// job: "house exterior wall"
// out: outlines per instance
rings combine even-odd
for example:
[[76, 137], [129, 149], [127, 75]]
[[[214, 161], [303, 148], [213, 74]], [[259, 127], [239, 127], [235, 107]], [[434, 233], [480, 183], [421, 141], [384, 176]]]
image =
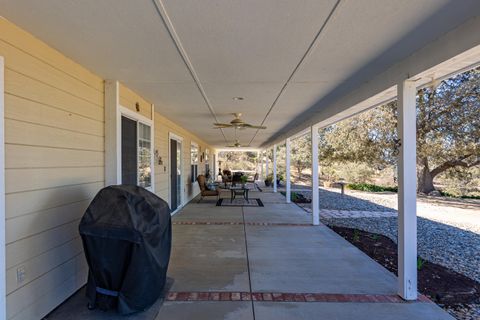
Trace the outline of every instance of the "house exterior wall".
[[[169, 181], [170, 177], [169, 134], [172, 133], [183, 138], [182, 148], [183, 172], [183, 197], [184, 203], [188, 202], [196, 196], [200, 191], [197, 183], [191, 183], [191, 142], [196, 143], [203, 154], [207, 148], [210, 153], [208, 163], [213, 170], [213, 159], [214, 149], [205, 142], [190, 132], [170, 120], [158, 112], [152, 110], [151, 103], [121, 83], [119, 86], [119, 104], [149, 119], [154, 118], [154, 151], [157, 150], [159, 155], [162, 159], [162, 165], [158, 165], [158, 159], [154, 159], [154, 175], [155, 193], [160, 197], [170, 203]], [[198, 174], [205, 174], [205, 168], [206, 160], [198, 163]], [[139, 104], [140, 111], [136, 111], [136, 103]]]
[[[136, 112], [145, 117], [152, 120], [152, 107], [151, 103], [146, 100], [142, 97], [124, 85], [120, 83], [119, 86], [119, 102], [123, 107], [127, 108], [132, 111]], [[138, 102], [139, 111], [136, 110], [136, 105]]]
[[[7, 319], [39, 319], [47, 314], [86, 283], [87, 268], [78, 231], [79, 220], [93, 197], [104, 185], [104, 129], [104, 80], [5, 19], [0, 18], [0, 54], [5, 60], [5, 168], [6, 190], [6, 255]], [[155, 188], [161, 197], [168, 199], [168, 132], [172, 131], [184, 137], [184, 175], [187, 180], [190, 169], [190, 140], [194, 139], [204, 149], [206, 144], [189, 133], [157, 113], [155, 117], [155, 149], [159, 150], [167, 170], [157, 164], [155, 168]], [[150, 104], [125, 86], [120, 87], [120, 104], [135, 111], [135, 103], [139, 101], [141, 114], [151, 119], [152, 115]], [[191, 199], [198, 192], [198, 187], [191, 190], [184, 199]], [[24, 280], [17, 282], [17, 273], [20, 269], [25, 271]]]
[[[160, 197], [170, 202], [169, 189], [169, 181], [170, 177], [169, 164], [170, 159], [169, 154], [169, 133], [172, 133], [183, 138], [182, 148], [183, 164], [183, 197], [184, 203], [188, 202], [200, 192], [197, 182], [191, 183], [191, 142], [198, 144], [202, 154], [208, 148], [210, 152], [209, 163], [211, 170], [213, 167], [213, 157], [214, 149], [206, 143], [185, 129], [177, 125], [157, 112], [155, 112], [154, 118], [155, 134], [154, 138], [155, 148], [162, 159], [164, 165], [159, 165], [157, 160], [155, 161], [155, 193]], [[205, 161], [198, 163], [198, 174], [205, 174]]]
[[[95, 193], [103, 186], [104, 166], [103, 80], [4, 19], [0, 19], [0, 54], [5, 58], [5, 108], [6, 248], [7, 319], [39, 319], [78, 289], [86, 280], [87, 268], [83, 255], [82, 246], [77, 229], [79, 220]], [[17, 283], [17, 268], [25, 269], [25, 279]]]

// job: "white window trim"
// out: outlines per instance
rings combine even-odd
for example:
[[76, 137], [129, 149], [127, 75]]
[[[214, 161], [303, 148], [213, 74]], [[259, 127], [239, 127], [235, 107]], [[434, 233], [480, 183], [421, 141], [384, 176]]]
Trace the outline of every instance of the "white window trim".
[[169, 190], [168, 197], [168, 201], [171, 201], [172, 188], [171, 181], [171, 145], [170, 140], [175, 140], [181, 143], [182, 147], [181, 154], [181, 161], [180, 161], [182, 176], [180, 188], [181, 192], [180, 197], [180, 203], [176, 209], [176, 210], [171, 213], [172, 216], [178, 212], [184, 207], [185, 198], [184, 191], [185, 178], [184, 175], [184, 160], [183, 147], [184, 141], [183, 137], [169, 131], [168, 148], [168, 187], [169, 185], [168, 192]]
[[115, 80], [105, 80], [105, 167], [105, 186], [112, 185], [121, 184], [122, 177], [121, 166], [121, 119], [122, 115], [126, 116], [140, 122], [150, 125], [151, 129], [151, 145], [152, 149], [151, 170], [151, 191], [155, 193], [155, 166], [153, 152], [155, 149], [155, 144], [154, 137], [155, 133], [154, 120], [154, 104], [150, 105], [151, 109], [152, 119], [146, 117], [120, 105], [119, 94], [119, 82]]
[[[191, 141], [190, 146], [190, 164], [193, 165], [195, 164], [198, 165], [200, 164], [200, 155], [199, 144], [193, 141]], [[196, 147], [197, 149], [197, 161], [198, 162], [194, 163], [192, 158], [191, 155], [192, 147]]]
[[[151, 167], [151, 186], [145, 189], [155, 193], [155, 183], [154, 178], [155, 174], [154, 170], [154, 121], [146, 117], [118, 104], [117, 107], [117, 126], [116, 124], [117, 132], [117, 147], [119, 151], [117, 154], [117, 180], [120, 185], [122, 182], [122, 170], [121, 155], [122, 146], [121, 135], [121, 122], [122, 116], [126, 117], [133, 120], [144, 124], [150, 126], [151, 154], [151, 159], [150, 163]], [[137, 137], [137, 151], [138, 149], [138, 135]], [[138, 174], [137, 176], [137, 186], [138, 184]], [[137, 135], [138, 133], [138, 125], [137, 127]]]
[[[190, 146], [190, 163], [189, 170], [191, 175], [189, 180], [188, 178], [188, 184], [191, 185], [195, 184], [197, 180], [197, 178], [198, 177], [194, 177], [191, 171], [192, 164], [197, 166], [196, 171], [197, 176], [198, 176], [199, 172], [198, 171], [200, 167], [200, 153], [199, 144], [193, 141], [191, 141]], [[197, 160], [194, 164], [192, 157], [192, 147], [196, 147], [197, 151]]]
[[5, 149], [4, 136], [5, 132], [4, 121], [4, 60], [3, 56], [0, 56], [0, 319], [6, 319], [6, 245], [6, 241], [5, 234], [6, 236], [5, 215]]

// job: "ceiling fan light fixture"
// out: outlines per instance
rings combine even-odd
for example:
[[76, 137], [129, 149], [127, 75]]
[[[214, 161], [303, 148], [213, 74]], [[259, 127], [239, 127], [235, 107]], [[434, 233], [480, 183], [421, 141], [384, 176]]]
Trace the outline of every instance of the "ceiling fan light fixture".
[[234, 119], [228, 123], [216, 123], [212, 124], [216, 127], [213, 128], [219, 129], [228, 128], [243, 129], [247, 128], [254, 129], [266, 129], [266, 127], [264, 126], [258, 126], [250, 124], [245, 122], [241, 119], [242, 113], [233, 113], [234, 117]]

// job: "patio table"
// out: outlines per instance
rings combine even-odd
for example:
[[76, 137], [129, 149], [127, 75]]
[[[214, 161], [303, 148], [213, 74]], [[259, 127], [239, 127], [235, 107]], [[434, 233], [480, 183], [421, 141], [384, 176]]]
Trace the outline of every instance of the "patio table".
[[249, 201], [248, 195], [249, 193], [250, 188], [245, 186], [232, 186], [228, 189], [230, 189], [231, 195], [231, 201], [232, 203], [236, 196], [237, 195], [242, 195], [245, 200], [248, 201]]

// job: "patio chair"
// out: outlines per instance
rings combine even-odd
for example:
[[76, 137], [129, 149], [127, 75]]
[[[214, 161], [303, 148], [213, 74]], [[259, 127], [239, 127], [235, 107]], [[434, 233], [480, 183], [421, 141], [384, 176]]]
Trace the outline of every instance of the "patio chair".
[[217, 201], [219, 198], [220, 193], [218, 189], [213, 190], [209, 190], [207, 187], [206, 183], [206, 179], [204, 175], [200, 175], [197, 177], [197, 181], [199, 185], [201, 191], [200, 196], [201, 196], [198, 202], [200, 202], [205, 197], [209, 197], [213, 196], [217, 197]]
[[253, 177], [251, 176], [249, 177], [247, 181], [248, 183], [252, 183], [254, 188], [254, 190], [261, 190], [258, 186], [256, 182], [258, 180], [259, 176], [258, 172], [257, 174], [256, 172]]
[[235, 172], [232, 177], [232, 186], [236, 186], [236, 184], [240, 184], [241, 182], [241, 178], [243, 175], [243, 173], [241, 172]]
[[259, 178], [259, 174], [257, 173], [255, 173], [254, 176], [249, 176], [247, 182], [251, 183], [255, 183], [258, 179]]
[[230, 170], [226, 170], [225, 168], [222, 173], [222, 181], [224, 184], [226, 189], [227, 186], [227, 183], [231, 183], [232, 181], [232, 174]]

